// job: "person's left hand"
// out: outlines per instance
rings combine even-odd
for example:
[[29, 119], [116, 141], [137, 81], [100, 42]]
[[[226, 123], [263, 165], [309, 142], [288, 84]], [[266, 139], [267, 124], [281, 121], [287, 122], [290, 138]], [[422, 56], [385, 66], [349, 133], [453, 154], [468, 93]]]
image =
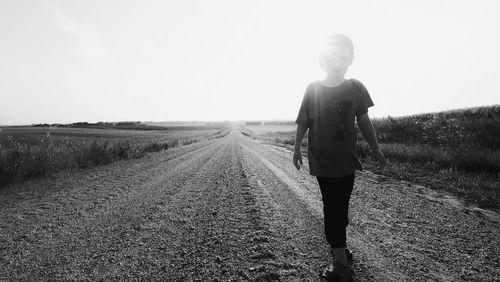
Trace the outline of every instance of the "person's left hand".
[[299, 150], [294, 150], [293, 162], [295, 166], [299, 171], [302, 164], [302, 155], [299, 148]]
[[387, 162], [384, 155], [383, 154], [380, 149], [376, 150], [373, 150], [371, 153], [372, 157], [377, 163], [377, 167], [381, 169], [383, 169], [387, 164]]

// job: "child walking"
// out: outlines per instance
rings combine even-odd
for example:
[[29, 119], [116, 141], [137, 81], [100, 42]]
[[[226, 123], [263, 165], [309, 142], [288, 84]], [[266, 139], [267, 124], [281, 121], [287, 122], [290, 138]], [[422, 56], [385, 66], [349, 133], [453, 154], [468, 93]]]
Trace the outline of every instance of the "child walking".
[[331, 281], [352, 281], [353, 272], [351, 268], [352, 260], [352, 254], [346, 246], [346, 228], [348, 224], [348, 207], [354, 183], [355, 171], [363, 169], [358, 159], [356, 147], [357, 138], [355, 128], [355, 119], [363, 136], [371, 148], [373, 157], [381, 167], [385, 166], [386, 162], [377, 142], [373, 126], [368, 115], [368, 108], [374, 105], [368, 91], [361, 82], [355, 79], [345, 79], [345, 74], [352, 63], [354, 51], [352, 41], [345, 35], [336, 34], [330, 37], [326, 47], [320, 55], [319, 62], [326, 75], [323, 80], [311, 82], [307, 88], [296, 120], [297, 128], [293, 161], [298, 170], [302, 164], [301, 143], [308, 128], [308, 157], [310, 174], [316, 176], [321, 191], [323, 204], [325, 233], [327, 241], [330, 246], [334, 261], [323, 271], [322, 276]]

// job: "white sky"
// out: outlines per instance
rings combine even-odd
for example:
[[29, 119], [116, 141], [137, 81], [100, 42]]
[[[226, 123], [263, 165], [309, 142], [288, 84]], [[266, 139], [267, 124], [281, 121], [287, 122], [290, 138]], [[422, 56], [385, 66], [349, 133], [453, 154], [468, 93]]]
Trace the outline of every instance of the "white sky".
[[295, 119], [305, 88], [310, 81], [322, 79], [323, 74], [317, 62], [317, 45], [329, 35], [341, 32], [351, 37], [355, 48], [355, 60], [346, 77], [363, 81], [376, 105], [369, 110], [372, 117], [404, 115], [500, 103], [500, 1], [417, 0], [411, 1], [286, 1], [256, 0], [199, 1], [189, 0], [167, 1], [96, 1], [0, 0], [0, 124], [59, 123], [134, 120], [149, 121], [190, 120]]

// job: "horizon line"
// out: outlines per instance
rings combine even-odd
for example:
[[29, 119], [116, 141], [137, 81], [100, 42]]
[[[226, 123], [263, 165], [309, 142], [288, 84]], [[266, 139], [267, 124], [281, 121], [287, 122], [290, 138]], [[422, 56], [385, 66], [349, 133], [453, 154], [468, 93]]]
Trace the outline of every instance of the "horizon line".
[[[13, 124], [6, 124], [0, 123], [0, 127], [3, 126], [30, 126], [42, 124], [54, 124], [65, 125], [77, 123], [86, 123], [84, 122], [95, 124], [100, 122], [105, 123], [135, 122], [148, 123], [210, 123], [241, 122], [266, 122], [275, 121], [286, 122], [295, 121], [295, 119], [274, 118], [272, 119], [241, 119], [209, 120], [165, 120], [161, 121], [147, 120], [142, 121], [138, 120], [105, 121], [87, 122], [89, 121], [80, 121], [64, 123], [57, 122], [49, 123], [45, 122], [37, 123]], [[445, 113], [449, 112], [469, 110], [483, 108], [491, 108], [500, 107], [500, 104], [491, 104], [493, 105], [476, 106], [461, 108], [451, 109], [439, 111], [425, 112], [413, 114], [403, 115], [388, 115], [373, 117], [370, 118], [375, 119], [379, 119], [391, 117], [393, 118], [397, 118], [414, 116], [430, 114]]]

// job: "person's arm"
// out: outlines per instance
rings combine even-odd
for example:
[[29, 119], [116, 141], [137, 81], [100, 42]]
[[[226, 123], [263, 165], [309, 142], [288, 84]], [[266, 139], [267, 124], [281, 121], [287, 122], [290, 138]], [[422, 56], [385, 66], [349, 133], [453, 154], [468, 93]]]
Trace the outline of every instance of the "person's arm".
[[296, 136], [295, 141], [294, 151], [293, 162], [296, 168], [300, 170], [300, 166], [303, 164], [302, 162], [301, 145], [306, 132], [308, 128], [307, 126], [299, 124], [297, 124]]
[[371, 148], [373, 157], [377, 162], [380, 167], [384, 167], [386, 164], [386, 160], [379, 147], [376, 137], [374, 128], [369, 117], [368, 113], [365, 113], [357, 116], [357, 123], [360, 130], [363, 136], [368, 143]]

